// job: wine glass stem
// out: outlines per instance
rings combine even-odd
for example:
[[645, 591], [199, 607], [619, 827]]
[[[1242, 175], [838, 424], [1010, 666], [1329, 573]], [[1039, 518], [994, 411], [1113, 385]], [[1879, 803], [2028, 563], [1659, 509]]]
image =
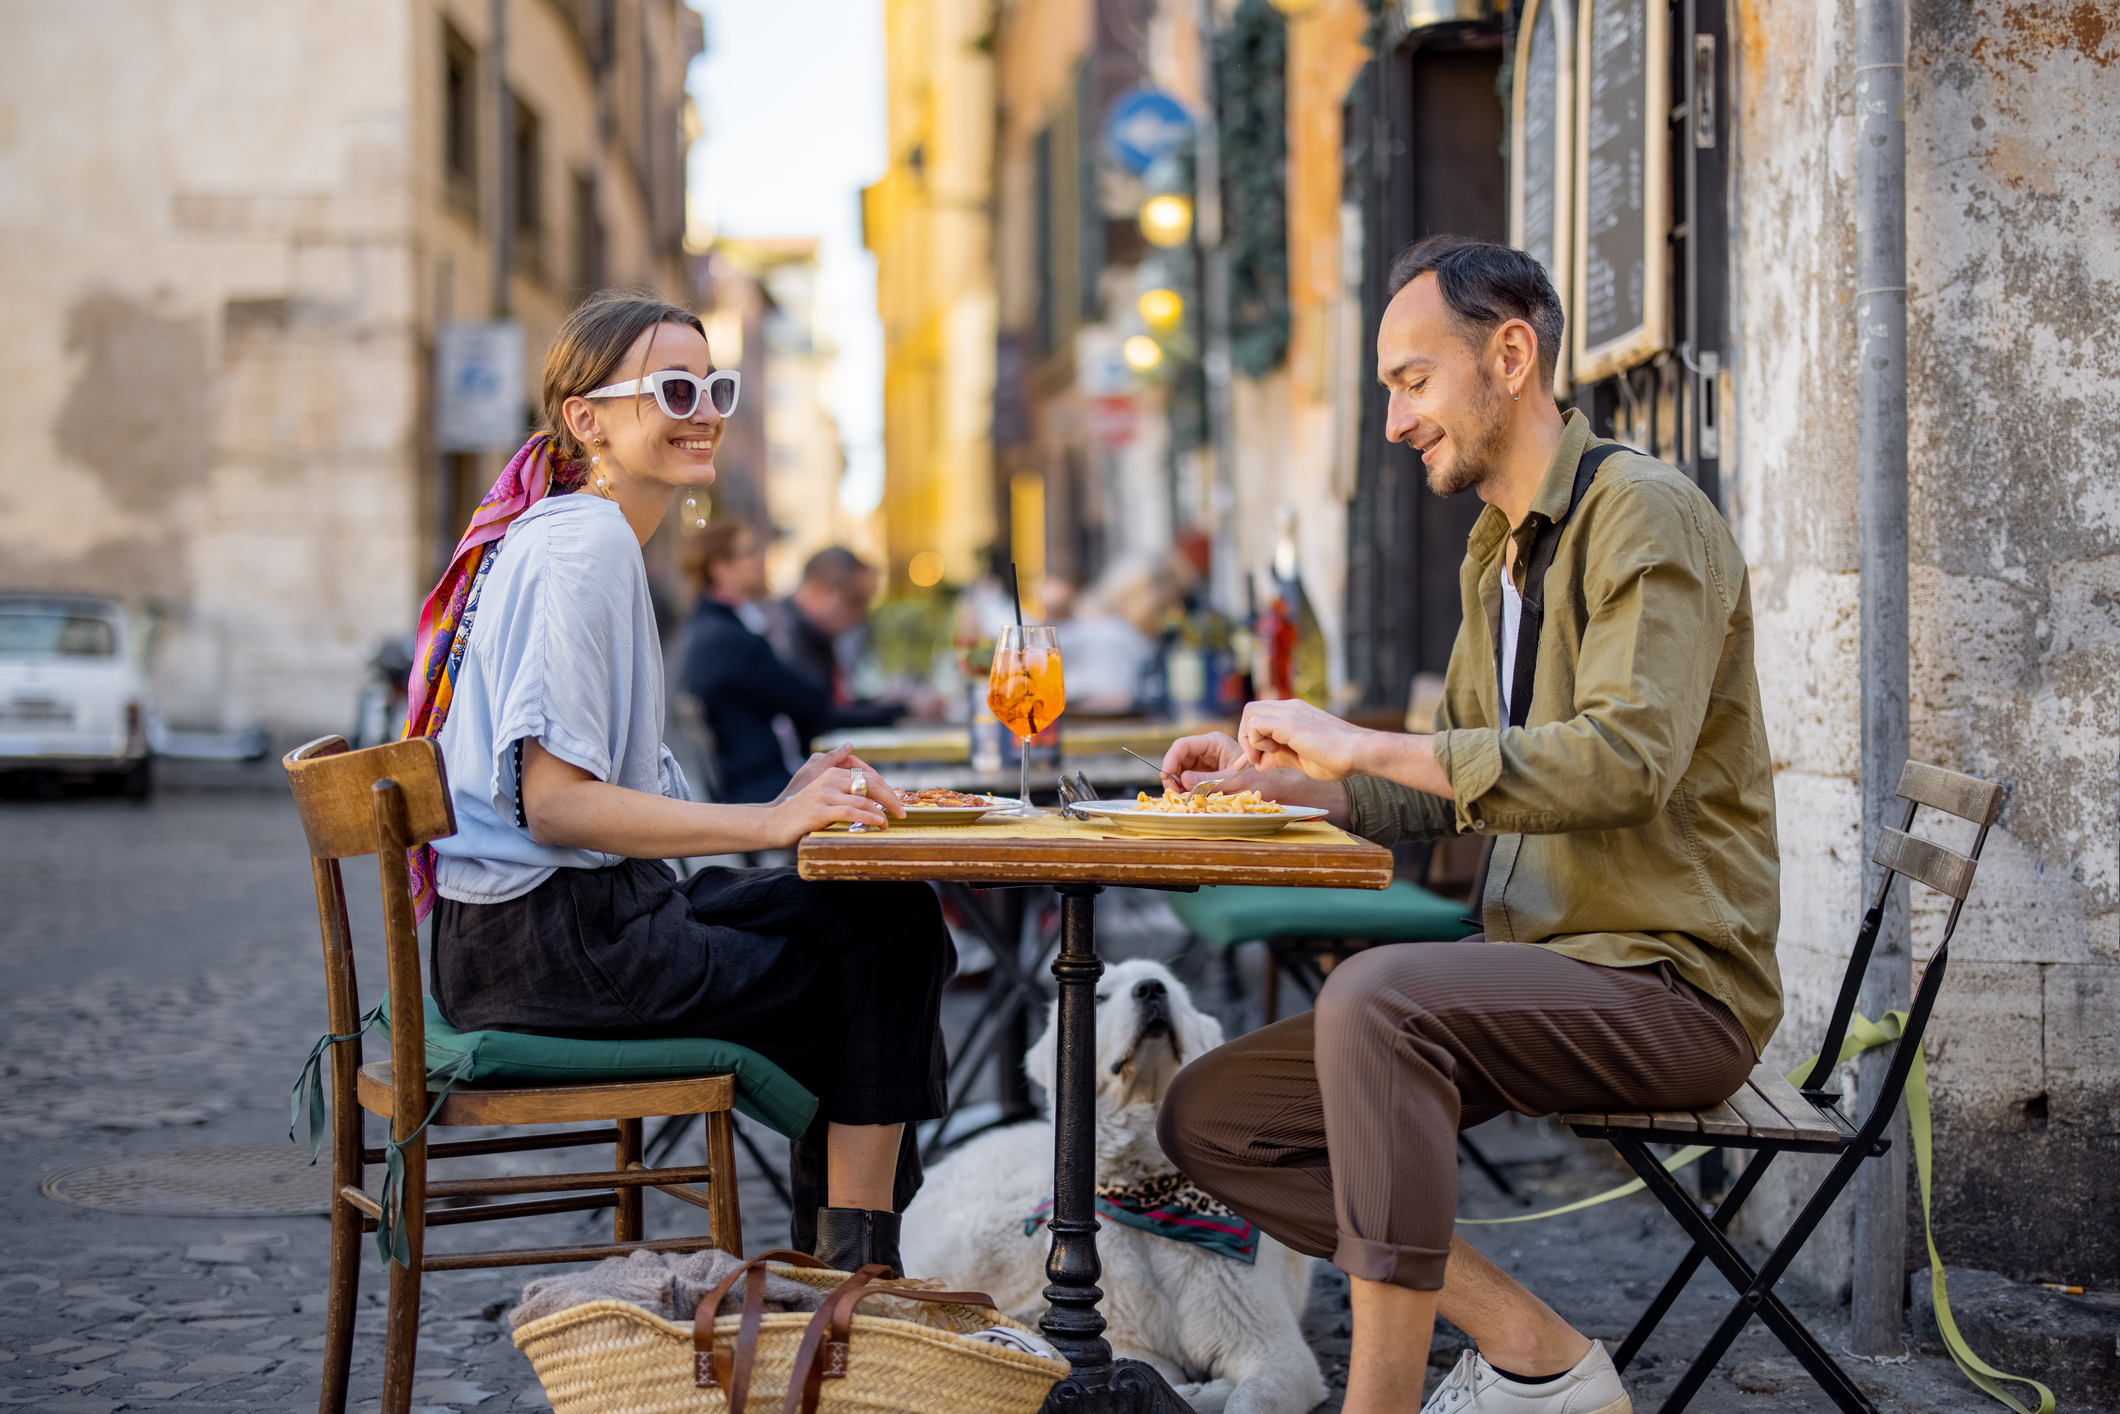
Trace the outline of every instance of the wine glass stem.
[[1024, 736], [1021, 740], [1021, 752], [1019, 756], [1019, 807], [1025, 815], [1032, 813], [1032, 806], [1029, 798], [1027, 784], [1028, 756], [1032, 739]]

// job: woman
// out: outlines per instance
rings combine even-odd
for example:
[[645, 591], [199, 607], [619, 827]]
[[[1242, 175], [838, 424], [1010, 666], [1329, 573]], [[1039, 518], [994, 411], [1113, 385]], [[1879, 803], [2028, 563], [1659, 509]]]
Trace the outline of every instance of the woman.
[[706, 869], [680, 882], [663, 860], [788, 847], [808, 833], [842, 821], [880, 828], [904, 811], [881, 778], [845, 748], [812, 756], [775, 800], [747, 805], [695, 803], [662, 740], [665, 701], [661, 653], [641, 551], [680, 489], [707, 487], [737, 378], [715, 370], [699, 320], [660, 300], [619, 293], [585, 303], [562, 326], [545, 360], [542, 403], [550, 431], [533, 437], [493, 487], [422, 619], [408, 735], [436, 735], [449, 773], [459, 831], [433, 844], [432, 876], [416, 877], [420, 908], [435, 907], [431, 988], [453, 1026], [592, 1038], [704, 1035], [743, 1044], [771, 1058], [821, 1097], [818, 1124], [794, 1146], [795, 1242], [843, 1271], [877, 1260], [897, 1267], [897, 1214], [919, 1185], [918, 1155], [904, 1127], [944, 1112], [946, 1068], [938, 1023], [939, 991], [955, 962], [935, 898], [924, 885], [806, 883], [792, 870]]

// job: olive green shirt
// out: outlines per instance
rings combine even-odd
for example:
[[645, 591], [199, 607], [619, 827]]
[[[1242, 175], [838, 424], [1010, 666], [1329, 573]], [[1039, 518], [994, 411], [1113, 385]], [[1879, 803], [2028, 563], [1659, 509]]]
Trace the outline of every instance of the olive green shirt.
[[[1455, 802], [1380, 778], [1349, 778], [1350, 830], [1380, 843], [1478, 832], [1496, 835], [1480, 916], [1489, 940], [1539, 944], [1595, 964], [1627, 968], [1669, 961], [1680, 977], [1726, 1004], [1761, 1052], [1782, 1018], [1782, 997], [1775, 951], [1780, 899], [1771, 763], [1754, 666], [1754, 629], [1746, 564], [1718, 510], [1688, 478], [1653, 458], [1625, 451], [1604, 461], [1555, 547], [1527, 725], [1509, 728], [1496, 671], [1507, 517], [1490, 505], [1475, 523], [1460, 574], [1464, 612], [1436, 717], [1435, 753], [1455, 792]], [[1575, 472], [1592, 439], [1586, 418], [1574, 410], [1525, 521], [1513, 531], [1519, 591], [1538, 528], [1566, 514]]]

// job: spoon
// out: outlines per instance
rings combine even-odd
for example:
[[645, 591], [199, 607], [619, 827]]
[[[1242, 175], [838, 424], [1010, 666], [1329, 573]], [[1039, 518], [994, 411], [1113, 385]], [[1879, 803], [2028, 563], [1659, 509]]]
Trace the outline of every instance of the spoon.
[[[1219, 787], [1226, 784], [1231, 777], [1199, 782], [1186, 793], [1195, 798], [1203, 798]], [[1160, 763], [1152, 761], [1122, 745], [1119, 750], [1158, 771], [1160, 777], [1162, 770]]]

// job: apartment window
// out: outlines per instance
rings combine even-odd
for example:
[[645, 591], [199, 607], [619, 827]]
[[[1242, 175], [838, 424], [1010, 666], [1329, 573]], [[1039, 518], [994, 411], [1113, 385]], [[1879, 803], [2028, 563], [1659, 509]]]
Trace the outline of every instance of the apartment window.
[[577, 300], [585, 298], [603, 285], [604, 233], [596, 198], [596, 183], [591, 175], [576, 173], [572, 180], [574, 248], [573, 292]]
[[534, 273], [542, 270], [542, 160], [541, 124], [536, 111], [518, 97], [511, 95], [513, 118], [511, 179], [515, 246], [518, 268]]
[[467, 211], [477, 210], [477, 53], [463, 36], [445, 22], [443, 28], [444, 74], [443, 115], [443, 163], [446, 191], [450, 200]]

